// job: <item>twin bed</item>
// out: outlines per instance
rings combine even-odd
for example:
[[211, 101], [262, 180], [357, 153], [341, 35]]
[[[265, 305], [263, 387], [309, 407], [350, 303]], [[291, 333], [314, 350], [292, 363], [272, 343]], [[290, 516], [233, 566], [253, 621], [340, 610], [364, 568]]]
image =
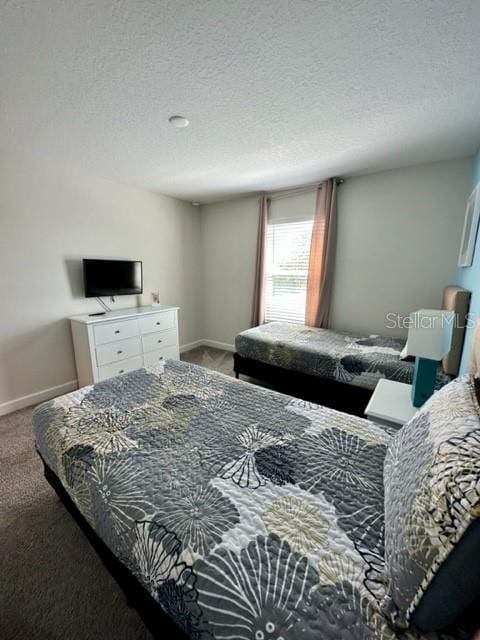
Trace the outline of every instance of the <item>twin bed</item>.
[[[436, 394], [407, 426], [398, 433], [350, 415], [274, 392], [186, 363], [168, 360], [165, 367], [138, 370], [82, 389], [41, 405], [34, 410], [35, 445], [44, 463], [46, 477], [64, 501], [144, 619], [154, 637], [228, 640], [269, 640], [469, 638], [472, 626], [465, 611], [480, 587], [476, 582], [464, 599], [441, 585], [443, 560], [453, 558], [478, 516], [480, 416], [472, 378], [455, 380]], [[475, 538], [473, 558], [480, 556]], [[459, 593], [466, 585], [452, 582]]]
[[[406, 343], [405, 339], [374, 335], [366, 336], [350, 333], [343, 333], [296, 324], [273, 322], [243, 331], [235, 339], [234, 370], [237, 377], [242, 374], [268, 382], [284, 392], [361, 416], [379, 379], [384, 378], [410, 384], [413, 378], [414, 359], [402, 359], [402, 352]], [[464, 327], [469, 301], [469, 292], [457, 286], [449, 286], [444, 289], [442, 308], [454, 311], [458, 320], [454, 330], [451, 351], [438, 368], [437, 377], [437, 389], [449, 382], [458, 372], [463, 341]]]

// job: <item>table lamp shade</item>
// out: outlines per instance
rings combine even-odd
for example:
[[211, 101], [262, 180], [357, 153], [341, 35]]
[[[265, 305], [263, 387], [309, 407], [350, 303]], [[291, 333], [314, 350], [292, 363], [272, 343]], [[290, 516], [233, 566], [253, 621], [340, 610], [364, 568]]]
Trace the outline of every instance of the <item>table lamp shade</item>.
[[453, 311], [449, 311], [422, 309], [410, 314], [410, 324], [408, 332], [407, 354], [416, 356], [412, 387], [412, 402], [415, 407], [420, 407], [432, 394], [435, 387], [438, 362], [450, 351], [455, 315]]
[[432, 360], [439, 361], [450, 351], [455, 315], [453, 311], [447, 311], [423, 309], [410, 314], [410, 324], [408, 332], [407, 351], [408, 355], [431, 359]]

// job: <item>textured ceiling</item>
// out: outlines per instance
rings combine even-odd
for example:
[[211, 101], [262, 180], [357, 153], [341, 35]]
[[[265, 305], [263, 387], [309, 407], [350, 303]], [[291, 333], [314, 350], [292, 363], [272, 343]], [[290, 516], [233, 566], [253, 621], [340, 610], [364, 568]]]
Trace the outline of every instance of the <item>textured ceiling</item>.
[[[108, 0], [0, 0], [0, 148], [3, 154], [26, 151], [84, 170], [191, 200], [209, 201], [240, 193], [304, 183], [331, 175], [370, 171], [470, 154], [480, 140], [480, 0], [459, 0]], [[190, 120], [189, 128], [175, 130], [167, 121], [172, 114], [182, 114]]]

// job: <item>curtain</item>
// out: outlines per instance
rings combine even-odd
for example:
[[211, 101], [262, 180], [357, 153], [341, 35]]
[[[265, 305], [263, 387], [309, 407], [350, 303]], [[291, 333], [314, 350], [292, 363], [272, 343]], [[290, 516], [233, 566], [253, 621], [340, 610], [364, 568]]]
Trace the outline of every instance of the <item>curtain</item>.
[[266, 241], [269, 208], [271, 199], [266, 196], [262, 196], [259, 201], [259, 214], [258, 223], [257, 246], [255, 276], [253, 298], [251, 321], [251, 326], [254, 327], [264, 323], [265, 315], [265, 277]]
[[307, 282], [305, 325], [328, 328], [332, 291], [336, 238], [336, 179], [331, 178], [319, 185], [316, 197], [316, 205], [311, 240]]

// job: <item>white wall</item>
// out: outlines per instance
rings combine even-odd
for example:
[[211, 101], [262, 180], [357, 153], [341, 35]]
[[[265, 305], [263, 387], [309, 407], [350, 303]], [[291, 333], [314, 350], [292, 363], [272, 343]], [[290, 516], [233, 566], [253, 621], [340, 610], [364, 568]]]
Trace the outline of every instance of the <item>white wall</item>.
[[[347, 179], [339, 189], [339, 221], [332, 319], [332, 328], [370, 333], [404, 333], [385, 328], [385, 314], [391, 311], [406, 313], [421, 307], [439, 307], [443, 287], [451, 282], [454, 274], [473, 159], [468, 158], [419, 166]], [[255, 260], [258, 204], [258, 197], [251, 197], [201, 207], [204, 287], [204, 337], [231, 345], [237, 333], [249, 326]], [[301, 197], [292, 197], [281, 202], [296, 207]]]
[[[96, 301], [83, 298], [80, 259], [87, 256], [142, 259], [144, 268], [144, 303], [149, 304], [151, 291], [159, 288], [162, 303], [180, 306], [180, 340], [183, 345], [202, 337], [200, 327], [200, 216], [198, 211], [187, 203], [127, 186], [79, 174], [42, 163], [2, 161], [0, 169], [0, 411], [13, 407], [12, 400], [74, 381], [76, 377], [68, 316], [100, 309]], [[135, 306], [136, 297], [124, 296], [117, 299], [116, 308]]]
[[454, 278], [473, 159], [467, 158], [424, 165], [348, 179], [339, 189], [338, 196], [339, 223], [331, 322], [333, 327], [341, 330], [402, 335], [406, 331], [390, 331], [385, 328], [385, 317], [388, 312], [407, 314], [418, 308], [438, 308], [441, 303], [443, 287], [454, 282]]
[[203, 332], [204, 338], [231, 345], [237, 333], [249, 326], [250, 319], [255, 265], [257, 227], [258, 221], [258, 197], [250, 197], [201, 207], [201, 225], [203, 272]]

